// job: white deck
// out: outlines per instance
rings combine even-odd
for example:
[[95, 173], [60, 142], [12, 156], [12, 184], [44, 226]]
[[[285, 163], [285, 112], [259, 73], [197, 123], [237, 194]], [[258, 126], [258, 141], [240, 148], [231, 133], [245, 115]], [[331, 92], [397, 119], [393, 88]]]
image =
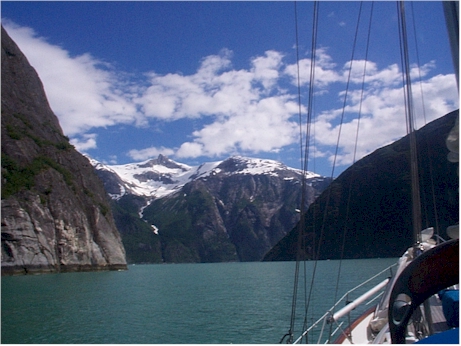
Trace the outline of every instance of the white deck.
[[373, 313], [371, 313], [352, 330], [351, 336], [351, 340], [350, 341], [348, 337], [344, 340], [343, 344], [368, 344], [369, 342], [367, 336], [367, 328], [373, 315]]

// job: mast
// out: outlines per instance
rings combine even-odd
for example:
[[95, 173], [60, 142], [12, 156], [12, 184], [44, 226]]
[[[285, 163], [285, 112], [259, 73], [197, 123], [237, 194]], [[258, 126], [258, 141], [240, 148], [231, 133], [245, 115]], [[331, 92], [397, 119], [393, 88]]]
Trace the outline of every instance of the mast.
[[459, 91], [459, 5], [458, 1], [443, 1], [443, 5], [445, 18], [446, 22], [450, 44], [451, 51], [458, 89]]

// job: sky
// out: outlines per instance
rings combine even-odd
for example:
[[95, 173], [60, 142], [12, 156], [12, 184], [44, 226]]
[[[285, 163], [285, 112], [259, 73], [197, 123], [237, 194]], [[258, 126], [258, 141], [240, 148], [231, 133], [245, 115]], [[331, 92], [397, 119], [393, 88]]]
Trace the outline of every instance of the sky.
[[[1, 1], [2, 25], [26, 56], [41, 78], [51, 107], [59, 119], [62, 129], [79, 151], [105, 164], [121, 164], [143, 161], [163, 154], [176, 161], [194, 166], [236, 155], [278, 160], [291, 167], [301, 168], [300, 134], [305, 132], [309, 99], [309, 77], [312, 65], [315, 69], [310, 130], [311, 136], [308, 169], [325, 176], [337, 176], [355, 161], [406, 134], [396, 7], [394, 1], [374, 2], [369, 31], [372, 2], [354, 2], [320, 1], [319, 7], [315, 65], [311, 64], [312, 42], [313, 1], [296, 3], [298, 42], [296, 46], [295, 4], [287, 1], [187, 2], [129, 1], [45, 2]], [[459, 99], [441, 3], [424, 1], [407, 3], [411, 71], [417, 128], [459, 107]], [[357, 33], [356, 50], [352, 51], [356, 29]]]

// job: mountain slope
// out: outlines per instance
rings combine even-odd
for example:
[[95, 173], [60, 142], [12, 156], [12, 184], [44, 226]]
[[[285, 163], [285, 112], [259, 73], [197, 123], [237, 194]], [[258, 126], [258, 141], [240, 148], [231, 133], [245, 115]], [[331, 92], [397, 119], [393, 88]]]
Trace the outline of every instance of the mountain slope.
[[[300, 208], [302, 172], [275, 161], [240, 157], [232, 157], [223, 161], [206, 163], [196, 167], [180, 164], [160, 155], [157, 159], [145, 161], [141, 163], [116, 166], [105, 166], [92, 159], [93, 164], [113, 199], [112, 203], [117, 225], [121, 232], [129, 262], [158, 262], [160, 257], [165, 262], [197, 262], [252, 261], [260, 260], [271, 247], [293, 227], [299, 216], [296, 210]], [[311, 203], [328, 184], [330, 180], [310, 172], [306, 174], [307, 182], [307, 204]], [[139, 224], [140, 219], [144, 220], [144, 225]]]
[[63, 134], [57, 118], [50, 109], [39, 77], [16, 45], [2, 27], [2, 120], [1, 124], [2, 146], [2, 275], [19, 273], [119, 269], [126, 269], [125, 252], [110, 209], [110, 205], [103, 186], [93, 170], [88, 160], [76, 151]]
[[[412, 243], [411, 192], [410, 188], [408, 135], [397, 142], [377, 150], [353, 165], [337, 178], [310, 207], [306, 214], [305, 246], [303, 247], [306, 258], [314, 258], [314, 249], [320, 244], [319, 259], [340, 258], [344, 239], [344, 258], [392, 257], [401, 255]], [[445, 141], [460, 112], [454, 111], [428, 124], [416, 133], [418, 152], [423, 219], [423, 227], [434, 226], [441, 236], [446, 238], [446, 228], [459, 222], [459, 192], [457, 166], [447, 160], [448, 151]], [[298, 240], [298, 228], [295, 228], [265, 255], [265, 260], [295, 260]], [[352, 203], [348, 203], [350, 193]]]

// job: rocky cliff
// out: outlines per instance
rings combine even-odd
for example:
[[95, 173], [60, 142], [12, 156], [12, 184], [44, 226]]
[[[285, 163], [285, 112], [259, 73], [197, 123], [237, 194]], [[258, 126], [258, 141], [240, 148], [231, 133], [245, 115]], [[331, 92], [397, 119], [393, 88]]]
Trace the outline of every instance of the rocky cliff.
[[[261, 260], [263, 255], [294, 226], [299, 218], [302, 172], [275, 161], [240, 157], [232, 157], [223, 161], [206, 163], [196, 167], [192, 167], [175, 162], [163, 156], [142, 163], [114, 166], [105, 166], [93, 160], [93, 164], [113, 199], [113, 212], [127, 252], [127, 259], [131, 262], [198, 262], [253, 261]], [[330, 179], [308, 172], [306, 176], [307, 207], [329, 183]]]
[[125, 252], [111, 212], [110, 205], [103, 186], [88, 160], [76, 151], [63, 134], [57, 118], [50, 108], [40, 79], [23, 54], [2, 27], [1, 77], [2, 88], [1, 95], [2, 117], [1, 126], [2, 178], [1, 233], [2, 250], [1, 255], [2, 275], [6, 274], [116, 269], [126, 269]]
[[[407, 136], [396, 142], [380, 149], [360, 160], [340, 175], [309, 208], [306, 214], [306, 225], [301, 247], [302, 256], [309, 259], [316, 257], [320, 259], [389, 257], [398, 257], [413, 243], [412, 228], [409, 138]], [[448, 151], [445, 140], [459, 115], [459, 111], [454, 111], [430, 123], [416, 132], [418, 152], [422, 216], [423, 228], [434, 227], [437, 234], [447, 239], [447, 227], [459, 223], [459, 177], [457, 173], [458, 165], [447, 160]], [[298, 226], [277, 243], [265, 257], [266, 261], [295, 260], [299, 239]]]

